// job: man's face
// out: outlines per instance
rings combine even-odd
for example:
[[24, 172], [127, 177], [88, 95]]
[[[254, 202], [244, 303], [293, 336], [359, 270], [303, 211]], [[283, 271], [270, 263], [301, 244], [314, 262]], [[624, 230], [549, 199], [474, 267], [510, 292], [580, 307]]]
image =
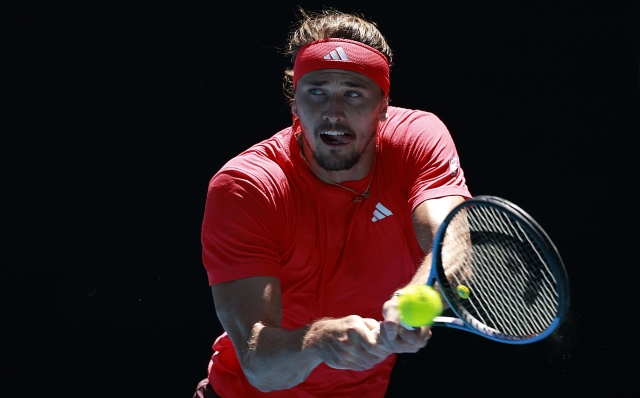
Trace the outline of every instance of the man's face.
[[379, 122], [386, 119], [387, 101], [378, 85], [368, 77], [359, 73], [336, 69], [324, 69], [308, 72], [298, 80], [292, 108], [293, 114], [299, 117], [303, 132], [302, 136], [314, 159], [319, 166], [329, 171], [349, 170], [357, 163], [365, 152], [372, 153], [371, 142], [375, 136]]

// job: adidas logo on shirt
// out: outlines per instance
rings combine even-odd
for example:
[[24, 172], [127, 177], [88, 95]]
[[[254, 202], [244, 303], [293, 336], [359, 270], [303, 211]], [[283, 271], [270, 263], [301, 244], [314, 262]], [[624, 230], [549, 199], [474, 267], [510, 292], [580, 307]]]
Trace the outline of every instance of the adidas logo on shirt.
[[379, 202], [376, 206], [376, 207], [373, 213], [374, 217], [372, 218], [372, 222], [375, 222], [382, 219], [387, 217], [393, 215], [393, 213]]
[[325, 59], [330, 60], [328, 59], [335, 60], [348, 61], [349, 59], [346, 54], [342, 47], [337, 47], [336, 49], [332, 51], [328, 54], [323, 57]]

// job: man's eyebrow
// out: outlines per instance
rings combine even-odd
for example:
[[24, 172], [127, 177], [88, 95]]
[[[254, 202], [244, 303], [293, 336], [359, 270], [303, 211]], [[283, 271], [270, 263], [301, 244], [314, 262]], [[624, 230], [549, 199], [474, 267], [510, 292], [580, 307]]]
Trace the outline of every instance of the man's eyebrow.
[[328, 84], [329, 83], [328, 80], [320, 79], [322, 80], [311, 80], [304, 82], [304, 81], [300, 83], [307, 84], [314, 86], [323, 86]]
[[344, 86], [356, 88], [368, 88], [368, 86], [363, 83], [356, 81], [345, 81], [340, 83], [342, 84], [340, 85]]

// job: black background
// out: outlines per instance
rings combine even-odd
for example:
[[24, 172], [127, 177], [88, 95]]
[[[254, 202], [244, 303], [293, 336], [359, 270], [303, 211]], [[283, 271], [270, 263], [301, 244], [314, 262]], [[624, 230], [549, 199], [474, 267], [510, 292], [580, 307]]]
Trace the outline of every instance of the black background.
[[24, 390], [24, 395], [190, 397], [198, 380], [204, 378], [213, 340], [220, 332], [200, 255], [199, 233], [208, 179], [232, 156], [290, 124], [290, 113], [281, 91], [282, 70], [289, 65], [282, 52], [290, 25], [297, 20], [297, 4], [312, 12], [326, 6], [359, 13], [376, 22], [394, 50], [391, 105], [432, 111], [446, 123], [455, 139], [472, 194], [498, 195], [517, 203], [538, 220], [559, 247], [572, 282], [572, 312], [562, 329], [545, 341], [527, 346], [506, 346], [453, 330], [436, 330], [429, 346], [418, 354], [399, 356], [388, 395], [486, 392], [501, 395], [527, 395], [556, 388], [566, 391], [578, 387], [594, 392], [617, 391], [631, 385], [637, 344], [633, 338], [637, 260], [634, 254], [636, 209], [631, 206], [637, 180], [636, 137], [640, 131], [638, 3], [630, 2], [538, 1], [513, 4], [480, 2], [280, 2], [276, 4], [149, 2], [57, 2], [47, 5], [15, 1], [1, 6], [4, 112], [1, 140], [3, 168], [3, 320], [2, 390]]

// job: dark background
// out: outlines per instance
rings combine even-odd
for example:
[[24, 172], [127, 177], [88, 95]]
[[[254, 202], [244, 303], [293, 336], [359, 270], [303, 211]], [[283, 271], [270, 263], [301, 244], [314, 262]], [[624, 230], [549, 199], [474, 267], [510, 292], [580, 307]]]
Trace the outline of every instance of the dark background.
[[416, 355], [400, 355], [388, 396], [481, 391], [499, 395], [526, 395], [555, 388], [615, 392], [636, 383], [631, 372], [638, 349], [633, 335], [637, 262], [634, 255], [636, 209], [630, 206], [637, 182], [636, 137], [640, 131], [638, 3], [632, 2], [536, 1], [508, 5], [503, 2], [280, 2], [276, 4], [149, 2], [56, 2], [47, 6], [15, 0], [0, 7], [0, 27], [3, 39], [3, 118], [1, 140], [3, 168], [3, 319], [2, 390], [21, 389], [24, 395], [190, 397], [197, 382], [205, 376], [213, 340], [220, 332], [200, 255], [199, 233], [208, 180], [232, 156], [290, 124], [290, 112], [281, 93], [281, 75], [289, 61], [281, 54], [290, 25], [297, 20], [297, 4], [312, 12], [326, 6], [359, 13], [376, 22], [394, 50], [391, 105], [432, 111], [446, 123], [455, 139], [472, 194], [498, 195], [519, 204], [540, 222], [560, 249], [572, 283], [572, 311], [562, 329], [545, 341], [523, 347], [502, 345], [458, 331], [436, 330], [428, 347]]

